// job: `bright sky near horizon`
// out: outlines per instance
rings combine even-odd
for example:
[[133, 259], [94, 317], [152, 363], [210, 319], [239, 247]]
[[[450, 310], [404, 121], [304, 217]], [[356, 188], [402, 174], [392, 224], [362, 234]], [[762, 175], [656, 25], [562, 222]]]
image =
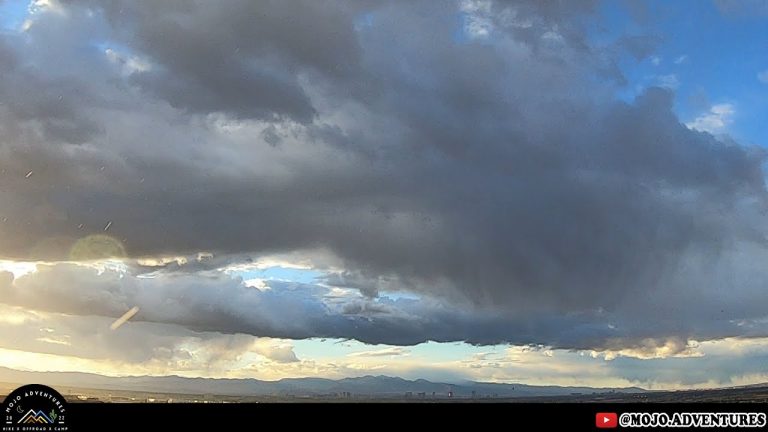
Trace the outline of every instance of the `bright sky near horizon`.
[[[169, 375], [274, 379], [288, 377], [386, 375], [435, 380], [661, 388], [711, 387], [768, 381], [768, 246], [768, 202], [763, 169], [768, 136], [768, 0], [590, 1], [561, 2], [469, 0], [450, 2], [280, 2], [224, 1], [214, 7], [205, 2], [0, 0], [0, 366], [29, 370], [83, 371], [113, 375]], [[109, 326], [134, 307], [139, 311], [113, 330]]]

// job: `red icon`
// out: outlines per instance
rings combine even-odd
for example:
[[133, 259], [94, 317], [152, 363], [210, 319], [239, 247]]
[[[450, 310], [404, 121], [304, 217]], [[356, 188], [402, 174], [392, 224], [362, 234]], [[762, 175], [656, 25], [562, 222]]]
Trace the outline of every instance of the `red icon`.
[[597, 428], [616, 428], [618, 425], [618, 419], [616, 413], [597, 413], [595, 422]]

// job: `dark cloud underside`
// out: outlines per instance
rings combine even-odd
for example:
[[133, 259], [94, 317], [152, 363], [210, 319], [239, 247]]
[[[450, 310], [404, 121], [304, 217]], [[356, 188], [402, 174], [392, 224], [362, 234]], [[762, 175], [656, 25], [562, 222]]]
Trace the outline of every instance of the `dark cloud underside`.
[[[309, 301], [303, 318], [284, 324], [253, 318], [274, 294], [250, 292], [235, 281], [214, 290], [160, 290], [181, 309], [171, 318], [145, 312], [144, 319], [212, 330], [289, 337], [353, 337], [364, 341], [411, 344], [425, 340], [544, 343], [567, 347], [604, 346], [612, 340], [648, 337], [711, 338], [744, 334], [733, 322], [760, 319], [765, 313], [751, 303], [761, 296], [756, 258], [765, 255], [763, 151], [686, 128], [672, 111], [673, 93], [651, 87], [630, 104], [612, 98], [620, 77], [605, 81], [617, 49], [642, 59], [655, 49], [656, 36], [624, 38], [604, 50], [590, 46], [583, 27], [594, 17], [595, 2], [495, 2], [487, 16], [490, 37], [477, 39], [462, 31], [459, 7], [451, 2], [145, 2], [70, 2], [53, 11], [38, 13], [26, 33], [0, 35], [0, 252], [11, 259], [66, 259], [75, 240], [107, 229], [132, 257], [209, 251], [221, 257], [321, 249], [338, 258], [345, 270], [326, 276], [329, 283], [358, 288], [371, 297], [384, 286], [417, 292], [446, 306], [409, 305], [399, 312], [426, 317], [425, 321], [384, 318], [360, 319]], [[146, 292], [145, 281], [111, 291], [93, 276], [94, 285], [78, 282], [84, 297], [60, 307], [73, 313], [119, 314]], [[134, 289], [117, 303], [111, 295]], [[249, 300], [230, 305], [240, 295]]]

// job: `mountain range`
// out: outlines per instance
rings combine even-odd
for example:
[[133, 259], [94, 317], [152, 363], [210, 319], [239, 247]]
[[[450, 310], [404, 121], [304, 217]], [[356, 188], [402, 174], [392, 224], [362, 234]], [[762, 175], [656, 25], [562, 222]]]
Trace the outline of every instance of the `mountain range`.
[[334, 380], [322, 378], [288, 378], [275, 381], [252, 379], [195, 378], [173, 376], [144, 376], [112, 377], [89, 373], [69, 372], [31, 372], [0, 367], [0, 382], [25, 384], [37, 383], [55, 386], [162, 393], [240, 396], [313, 396], [349, 393], [355, 395], [382, 397], [402, 396], [408, 392], [415, 396], [422, 392], [428, 395], [445, 396], [451, 391], [454, 397], [490, 396], [505, 397], [560, 396], [565, 395], [615, 392], [620, 393], [636, 393], [648, 391], [638, 387], [608, 388], [550, 386], [465, 381], [448, 383], [427, 381], [423, 379], [409, 380], [397, 377], [381, 376], [366, 376]]

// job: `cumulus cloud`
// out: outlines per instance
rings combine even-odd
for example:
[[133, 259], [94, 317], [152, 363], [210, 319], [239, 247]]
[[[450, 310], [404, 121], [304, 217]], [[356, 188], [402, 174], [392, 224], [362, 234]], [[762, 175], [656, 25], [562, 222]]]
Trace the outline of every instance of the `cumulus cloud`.
[[[606, 80], [618, 50], [643, 59], [657, 43], [656, 37], [622, 37], [604, 51], [590, 45], [582, 24], [596, 2], [415, 2], [296, 2], [286, 3], [234, 1], [215, 6], [188, 2], [96, 2], [73, 0], [57, 4], [65, 14], [43, 10], [33, 16], [24, 32], [0, 35], [0, 221], [0, 255], [18, 259], [73, 260], [73, 244], [109, 226], [110, 248], [154, 265], [100, 272], [72, 264], [54, 265], [7, 283], [5, 301], [34, 309], [117, 318], [135, 305], [141, 308], [134, 320], [180, 325], [195, 330], [294, 338], [335, 337], [399, 344], [438, 341], [541, 343], [564, 347], [633, 347], [650, 338], [662, 340], [761, 334], [758, 283], [765, 276], [756, 259], [765, 255], [763, 152], [690, 129], [721, 132], [733, 114], [732, 105], [718, 105], [686, 126], [673, 114], [671, 90], [651, 87], [630, 104], [612, 98], [619, 79]], [[339, 303], [326, 301], [328, 286], [270, 283], [271, 290], [258, 290], [213, 270], [268, 254], [306, 253], [325, 274], [322, 284], [357, 289], [366, 295]], [[490, 28], [487, 38], [457, 40], [456, 15], [473, 14], [473, 35]], [[381, 291], [414, 291], [421, 300], [376, 298]], [[165, 261], [160, 257], [193, 256], [208, 251], [215, 258]], [[106, 251], [88, 249], [95, 259]]]
[[707, 132], [714, 134], [723, 132], [732, 121], [732, 118], [735, 113], [735, 110], [732, 104], [726, 103], [721, 104], [716, 104], [710, 107], [708, 111], [695, 118], [694, 120], [686, 124], [689, 128], [697, 130]]

